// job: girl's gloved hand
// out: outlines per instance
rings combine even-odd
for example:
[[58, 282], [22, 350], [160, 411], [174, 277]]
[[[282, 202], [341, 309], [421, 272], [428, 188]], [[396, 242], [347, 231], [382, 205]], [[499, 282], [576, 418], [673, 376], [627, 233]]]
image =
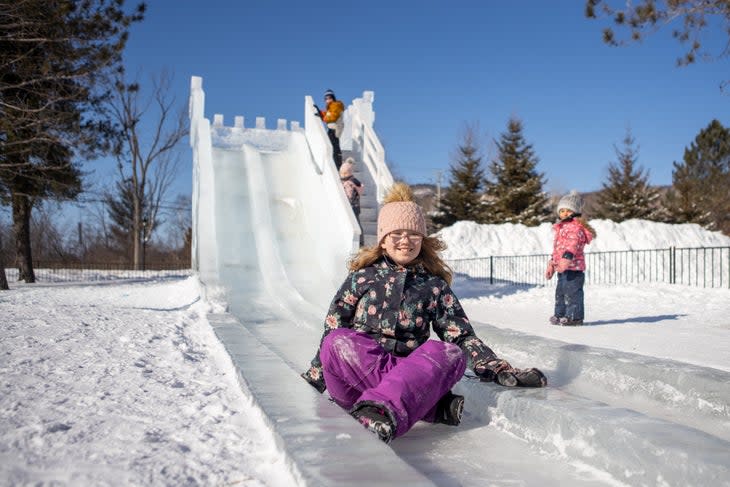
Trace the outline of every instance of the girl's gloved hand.
[[480, 377], [482, 381], [496, 381], [499, 373], [505, 371], [513, 370], [513, 367], [506, 360], [498, 359], [487, 363], [486, 365], [482, 365], [475, 367], [475, 373]]
[[555, 265], [552, 260], [549, 260], [545, 272], [545, 279], [550, 280], [553, 276], [555, 272]]
[[505, 370], [509, 370], [513, 369], [510, 363], [502, 359], [498, 359], [487, 364], [487, 367], [492, 369], [496, 374]]

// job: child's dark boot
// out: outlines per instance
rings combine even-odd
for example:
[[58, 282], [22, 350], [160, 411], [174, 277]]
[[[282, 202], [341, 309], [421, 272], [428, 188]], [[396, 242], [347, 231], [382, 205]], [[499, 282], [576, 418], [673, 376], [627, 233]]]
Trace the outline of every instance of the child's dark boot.
[[436, 406], [436, 411], [435, 422], [455, 426], [460, 424], [463, 415], [464, 397], [460, 395], [456, 395], [449, 391], [440, 399]]
[[579, 326], [583, 325], [583, 320], [581, 319], [571, 319], [567, 317], [561, 317], [559, 321], [559, 325], [562, 326]]
[[363, 405], [349, 413], [362, 424], [367, 429], [377, 435], [379, 439], [387, 443], [391, 442], [395, 433], [395, 426], [392, 421], [382, 409], [373, 405]]

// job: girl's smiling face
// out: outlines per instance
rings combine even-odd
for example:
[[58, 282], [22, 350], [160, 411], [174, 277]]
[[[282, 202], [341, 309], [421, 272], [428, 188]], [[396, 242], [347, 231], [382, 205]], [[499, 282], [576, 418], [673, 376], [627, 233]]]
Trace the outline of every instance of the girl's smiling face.
[[568, 209], [564, 208], [560, 208], [558, 213], [559, 217], [561, 220], [566, 218], [570, 216], [572, 213], [572, 211]]
[[399, 265], [404, 266], [412, 262], [419, 254], [422, 246], [423, 236], [417, 233], [405, 230], [397, 230], [387, 234], [380, 246], [390, 258]]

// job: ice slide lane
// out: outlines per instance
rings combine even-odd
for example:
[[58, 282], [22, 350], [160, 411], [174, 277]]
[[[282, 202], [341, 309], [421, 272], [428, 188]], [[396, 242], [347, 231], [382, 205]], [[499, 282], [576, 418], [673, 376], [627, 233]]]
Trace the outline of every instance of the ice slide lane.
[[[299, 485], [318, 486], [358, 485], [364, 478], [383, 486], [422, 486], [433, 485], [427, 478], [395, 455], [325, 397], [316, 393], [295, 371], [304, 369], [304, 362], [295, 360], [297, 348], [313, 352], [317, 344], [309, 324], [320, 320], [321, 310], [309, 302], [316, 301], [317, 292], [331, 292], [331, 283], [309, 280], [317, 277], [316, 262], [307, 261], [304, 256], [316, 255], [311, 248], [312, 239], [305, 234], [307, 228], [291, 223], [301, 221], [301, 207], [284, 180], [291, 179], [301, 183], [301, 178], [284, 178], [281, 172], [291, 171], [290, 158], [301, 156], [301, 151], [287, 146], [278, 151], [267, 151], [245, 145], [241, 147], [213, 148], [215, 221], [220, 289], [208, 284], [210, 296], [223, 292], [230, 312], [209, 314], [208, 319], [235, 365], [239, 378], [251, 395], [251, 400], [261, 408], [292, 473]], [[285, 353], [276, 354], [259, 339], [263, 328], [282, 339]], [[353, 451], [357, 452], [358, 462], [352, 462]]]
[[232, 171], [215, 183], [224, 205], [236, 200], [235, 221], [221, 221], [238, 251], [222, 256], [222, 278], [227, 289], [230, 314], [210, 316], [211, 322], [266, 416], [293, 468], [307, 485], [512, 485], [730, 485], [728, 429], [729, 376], [724, 372], [548, 340], [475, 323], [478, 331], [500, 354], [519, 364], [534, 363], [536, 356], [552, 381], [545, 390], [511, 390], [465, 378], [455, 388], [467, 397], [466, 415], [461, 427], [421, 424], [389, 446], [381, 444], [346, 414], [299, 378], [318, 345], [326, 305], [315, 283], [296, 284], [317, 263], [308, 258], [306, 235], [297, 234], [287, 222], [297, 207], [295, 200], [280, 204], [287, 190], [268, 180], [277, 178], [276, 163], [281, 154], [238, 154], [220, 154], [215, 161]]

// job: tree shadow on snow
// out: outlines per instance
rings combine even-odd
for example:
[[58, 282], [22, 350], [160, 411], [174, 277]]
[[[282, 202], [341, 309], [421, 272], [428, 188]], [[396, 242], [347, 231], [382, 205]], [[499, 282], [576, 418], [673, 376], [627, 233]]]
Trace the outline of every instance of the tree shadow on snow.
[[65, 279], [48, 278], [44, 276], [38, 277], [35, 283], [29, 284], [23, 281], [19, 281], [11, 282], [11, 290], [13, 287], [22, 288], [57, 288], [61, 287], [65, 288], [109, 287], [124, 285], [147, 284], [154, 283], [159, 284], [170, 283], [187, 280], [191, 275], [153, 275], [146, 277], [130, 277], [132, 278], [100, 275], [98, 278], [91, 278], [74, 280], [72, 279]]
[[688, 316], [685, 314], [670, 314], [668, 315], [644, 316], [620, 319], [604, 320], [585, 322], [582, 326], [594, 326], [618, 324], [639, 323], [655, 323], [670, 320], [676, 320], [681, 317]]

